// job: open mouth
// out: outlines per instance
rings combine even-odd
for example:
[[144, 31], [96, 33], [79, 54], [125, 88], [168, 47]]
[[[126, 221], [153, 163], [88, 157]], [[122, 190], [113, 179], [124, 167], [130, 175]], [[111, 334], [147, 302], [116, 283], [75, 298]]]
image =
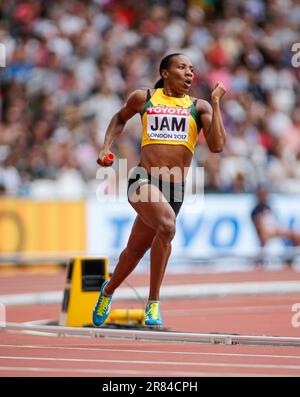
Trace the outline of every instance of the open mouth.
[[191, 85], [192, 81], [190, 80], [185, 80], [185, 82], [184, 83], [187, 88], [189, 88]]

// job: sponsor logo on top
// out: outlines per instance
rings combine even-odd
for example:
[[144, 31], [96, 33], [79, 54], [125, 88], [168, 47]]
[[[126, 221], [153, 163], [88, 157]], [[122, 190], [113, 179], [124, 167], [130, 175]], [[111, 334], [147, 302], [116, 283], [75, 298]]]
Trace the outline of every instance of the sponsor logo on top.
[[168, 107], [153, 106], [147, 108], [147, 114], [158, 114], [171, 115], [190, 116], [190, 109], [188, 108]]

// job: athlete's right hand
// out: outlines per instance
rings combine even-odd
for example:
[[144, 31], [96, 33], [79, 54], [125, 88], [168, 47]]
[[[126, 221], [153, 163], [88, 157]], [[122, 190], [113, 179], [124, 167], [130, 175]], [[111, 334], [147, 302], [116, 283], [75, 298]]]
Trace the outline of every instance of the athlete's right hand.
[[103, 167], [108, 167], [112, 165], [114, 161], [114, 155], [112, 152], [105, 150], [101, 150], [103, 151], [100, 151], [97, 161], [97, 165], [98, 164]]

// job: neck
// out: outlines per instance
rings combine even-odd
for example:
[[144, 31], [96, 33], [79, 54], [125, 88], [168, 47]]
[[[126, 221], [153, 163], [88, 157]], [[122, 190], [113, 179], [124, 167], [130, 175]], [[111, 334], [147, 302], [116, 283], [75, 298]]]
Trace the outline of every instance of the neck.
[[163, 89], [163, 93], [167, 96], [174, 97], [182, 98], [186, 95], [184, 94], [178, 93], [176, 92], [172, 89], [168, 87], [164, 87]]

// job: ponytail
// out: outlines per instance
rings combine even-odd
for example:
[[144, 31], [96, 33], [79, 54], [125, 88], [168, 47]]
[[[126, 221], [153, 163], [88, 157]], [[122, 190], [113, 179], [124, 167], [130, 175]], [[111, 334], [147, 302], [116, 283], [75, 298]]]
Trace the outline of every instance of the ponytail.
[[155, 89], [159, 88], [163, 88], [164, 86], [164, 81], [162, 77], [155, 83], [154, 87]]

